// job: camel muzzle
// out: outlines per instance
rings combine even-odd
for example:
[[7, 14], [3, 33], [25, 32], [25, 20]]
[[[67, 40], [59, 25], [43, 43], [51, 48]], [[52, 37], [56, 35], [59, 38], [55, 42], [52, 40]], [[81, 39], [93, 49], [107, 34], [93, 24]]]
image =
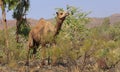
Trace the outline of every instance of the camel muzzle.
[[70, 13], [66, 12], [66, 16], [70, 15], [68, 14]]

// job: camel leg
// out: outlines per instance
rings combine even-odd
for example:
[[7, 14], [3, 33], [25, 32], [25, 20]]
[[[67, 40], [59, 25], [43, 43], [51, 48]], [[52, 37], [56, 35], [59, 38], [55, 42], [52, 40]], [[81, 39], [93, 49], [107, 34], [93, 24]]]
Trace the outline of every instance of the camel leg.
[[29, 62], [30, 54], [30, 49], [28, 49], [27, 58], [27, 60], [25, 65], [28, 66], [29, 66]]
[[27, 57], [26, 66], [30, 66], [29, 65], [30, 58], [32, 58], [34, 62], [36, 51], [35, 47], [34, 49], [33, 47], [33, 51], [32, 56], [30, 52], [32, 52], [30, 50], [32, 49], [28, 49]]
[[46, 49], [45, 44], [42, 44], [42, 53], [41, 51], [42, 59], [42, 65], [43, 65], [47, 64], [45, 63], [46, 57]]
[[31, 59], [32, 57], [32, 61], [35, 61], [36, 55], [37, 50], [35, 46], [33, 49], [32, 55]]
[[46, 59], [45, 56], [46, 58], [46, 53], [45, 49], [43, 49], [42, 54], [42, 65], [45, 65], [46, 64], [46, 60], [45, 62]]
[[33, 47], [33, 42], [34, 44], [33, 39], [31, 34], [30, 32], [29, 36], [27, 48], [27, 53], [28, 51], [27, 56], [27, 60], [25, 65], [29, 66], [30, 53], [31, 48]]

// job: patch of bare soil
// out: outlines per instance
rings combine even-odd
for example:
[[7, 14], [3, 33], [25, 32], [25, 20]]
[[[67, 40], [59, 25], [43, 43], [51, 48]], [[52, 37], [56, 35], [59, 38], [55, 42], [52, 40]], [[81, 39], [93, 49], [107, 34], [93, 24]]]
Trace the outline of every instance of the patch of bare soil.
[[17, 63], [11, 63], [13, 64], [9, 63], [11, 64], [0, 63], [0, 72], [69, 72], [67, 70], [68, 68], [67, 67], [62, 65], [58, 65], [54, 66], [48, 65], [41, 66], [41, 61], [39, 60], [34, 61], [30, 62], [30, 65], [28, 66], [26, 66], [24, 61], [21, 61]]
[[41, 65], [41, 60], [33, 60], [35, 61], [30, 61], [30, 62], [29, 66], [24, 65], [27, 63], [25, 61], [21, 61], [14, 63], [16, 62], [12, 62], [8, 64], [4, 63], [0, 63], [0, 72], [120, 72], [120, 63], [118, 63], [115, 67], [108, 69], [104, 69], [98, 68], [98, 67], [95, 61], [91, 60], [93, 61], [87, 61], [84, 63], [80, 62], [80, 60], [79, 60], [75, 62], [69, 61], [65, 63], [63, 61], [63, 63], [61, 62], [60, 64], [60, 62], [53, 66], [51, 65], [46, 65], [48, 64], [44, 65]]

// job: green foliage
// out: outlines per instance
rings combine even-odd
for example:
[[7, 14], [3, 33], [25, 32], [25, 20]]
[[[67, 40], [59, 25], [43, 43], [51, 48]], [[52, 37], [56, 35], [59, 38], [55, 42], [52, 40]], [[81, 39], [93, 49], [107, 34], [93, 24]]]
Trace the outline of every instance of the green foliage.
[[[16, 13], [15, 16], [16, 14], [19, 15], [15, 12], [18, 12], [20, 15], [20, 13], [22, 14], [26, 13], [27, 10], [28, 12], [29, 6], [29, 0], [3, 0], [3, 4], [5, 8], [8, 8], [8, 10], [14, 10], [14, 13]], [[24, 12], [22, 13], [20, 12]]]
[[110, 21], [109, 18], [104, 18], [103, 24], [106, 28], [107, 27], [110, 25]]
[[111, 39], [116, 41], [120, 39], [120, 22], [119, 24], [115, 24], [115, 26], [110, 27], [109, 33], [110, 32], [109, 34], [111, 38]]
[[5, 56], [5, 52], [4, 54], [2, 47], [3, 49], [5, 44], [4, 40], [5, 42], [3, 35], [4, 34], [3, 31], [0, 30], [0, 56]]
[[[14, 17], [17, 21], [16, 26], [17, 24], [17, 30], [16, 28], [17, 32], [17, 33], [25, 35], [25, 36], [28, 35], [29, 29], [29, 28], [27, 24], [26, 26], [27, 22], [25, 15], [26, 17], [26, 13], [29, 9], [29, 4], [30, 6], [29, 0], [3, 0], [3, 5], [5, 5], [1, 7], [5, 7], [1, 9], [6, 9], [6, 7], [8, 11], [14, 10], [13, 11], [13, 19]], [[25, 32], [26, 30], [26, 34]], [[22, 25], [23, 24], [25, 25]]]
[[[26, 59], [26, 40], [27, 39], [23, 38], [23, 35], [20, 39], [21, 42], [19, 43], [18, 44], [15, 40], [15, 28], [12, 28], [8, 30], [9, 34], [9, 38], [8, 36], [9, 40], [9, 50], [8, 48], [9, 52], [10, 61], [13, 60], [13, 61], [17, 61]], [[3, 31], [0, 31], [0, 56], [3, 57], [3, 58], [2, 60], [4, 61], [2, 62], [7, 61], [3, 59], [5, 59], [7, 58], [5, 58], [4, 57], [6, 57], [6, 52], [4, 51], [5, 49], [5, 44], [3, 35]], [[2, 37], [1, 38], [1, 36], [2, 36]]]
[[18, 2], [18, 0], [3, 0], [3, 3], [6, 8], [7, 6], [9, 11], [10, 10], [14, 9]]
[[0, 31], [0, 44], [1, 46], [5, 44], [4, 42], [4, 38], [2, 36], [4, 35], [3, 31]]
[[[56, 51], [52, 51], [56, 53], [53, 55], [57, 55], [58, 59], [59, 57], [68, 58], [69, 58], [73, 60], [75, 60], [81, 55], [80, 50], [80, 48], [83, 43], [82, 43], [85, 38], [86, 36], [87, 38], [87, 33], [88, 31], [85, 27], [86, 23], [90, 22], [89, 21], [89, 18], [87, 18], [88, 13], [83, 12], [77, 8], [76, 7], [67, 5], [67, 9], [66, 7], [68, 14], [69, 12], [69, 16], [65, 19], [62, 30], [61, 31], [56, 40], [57, 42], [57, 44]], [[64, 10], [61, 8], [57, 8], [58, 12], [59, 10], [62, 11]]]
[[23, 38], [23, 35], [20, 39], [20, 43], [17, 43], [15, 39], [15, 28], [11, 28], [10, 30], [9, 28], [9, 50], [10, 56], [12, 60], [21, 60], [26, 59], [26, 50], [27, 46], [26, 43], [27, 43], [25, 38]]
[[19, 26], [17, 26], [21, 28], [18, 28], [18, 31], [19, 34], [25, 37], [28, 37], [30, 29], [30, 27], [26, 19], [23, 19], [19, 24]]
[[16, 26], [17, 24], [16, 32], [17, 34], [21, 34], [25, 36], [25, 38], [28, 34], [30, 29], [28, 24], [27, 21], [26, 17], [26, 13], [29, 9], [29, 0], [21, 0], [23, 1], [18, 1], [17, 5], [16, 6], [13, 10], [14, 10], [13, 13], [13, 19], [14, 17], [17, 21]]
[[[16, 20], [21, 19], [21, 17], [25, 16], [27, 11], [28, 11], [29, 7], [29, 0], [24, 0], [20, 1], [17, 1], [17, 5], [15, 6], [13, 14], [13, 18], [18, 19]], [[14, 2], [14, 1], [13, 0], [13, 2]]]

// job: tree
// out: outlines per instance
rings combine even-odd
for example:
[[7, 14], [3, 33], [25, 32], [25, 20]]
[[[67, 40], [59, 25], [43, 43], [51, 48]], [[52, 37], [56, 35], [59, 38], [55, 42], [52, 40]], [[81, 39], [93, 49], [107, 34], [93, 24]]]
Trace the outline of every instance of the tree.
[[9, 56], [8, 50], [9, 46], [8, 41], [8, 35], [7, 28], [7, 24], [6, 20], [7, 22], [6, 17], [5, 6], [5, 2], [2, 0], [0, 0], [0, 4], [2, 12], [2, 22], [4, 25], [4, 30], [5, 42], [5, 52], [7, 56], [7, 62], [9, 61], [9, 57], [8, 54]]
[[[87, 52], [89, 49], [85, 47], [85, 48], [81, 50], [81, 48], [83, 45], [84, 40], [86, 40], [88, 30], [87, 29], [86, 27], [85, 29], [85, 23], [86, 25], [88, 21], [89, 23], [89, 18], [87, 18], [87, 15], [90, 13], [86, 13], [80, 10], [80, 9], [73, 6], [71, 6], [67, 5], [67, 10], [69, 14], [69, 15], [66, 19], [63, 25], [64, 25], [64, 27], [60, 35], [58, 36], [56, 42], [57, 40], [57, 44], [58, 48], [62, 49], [60, 50], [58, 49], [57, 51], [57, 48], [55, 52], [58, 51], [58, 54], [55, 53], [54, 55], [58, 55], [58, 57], [62, 57], [63, 59], [66, 58], [68, 62], [68, 66], [70, 67], [67, 68], [72, 68], [71, 66], [76, 65], [74, 66], [78, 66], [77, 61], [81, 56], [82, 54], [84, 59], [81, 59], [85, 61], [83, 61], [83, 65], [82, 69], [84, 69], [86, 59], [87, 53]], [[61, 8], [56, 8], [59, 10], [64, 10]], [[60, 53], [62, 54], [59, 54]]]
[[[19, 42], [19, 36], [17, 35], [21, 34], [26, 35], [24, 36], [28, 35], [29, 29], [27, 27], [29, 26], [27, 25], [26, 12], [28, 11], [29, 7], [29, 0], [20, 0], [14, 9], [13, 16], [13, 18], [15, 18], [17, 22], [16, 23], [16, 41]], [[13, 0], [12, 0], [13, 2], [15, 1]], [[25, 29], [26, 32], [24, 32]]]
[[81, 43], [81, 42], [85, 37], [85, 36], [87, 29], [85, 27], [85, 23], [86, 25], [89, 21], [89, 18], [85, 17], [90, 13], [81, 12], [83, 11], [79, 10], [80, 9], [73, 6], [69, 6], [68, 4], [67, 9], [67, 10], [70, 14], [68, 18], [67, 19], [65, 24], [67, 25], [65, 26], [69, 25], [69, 28], [67, 33], [69, 33], [69, 36], [71, 40], [72, 44], [72, 48], [76, 48], [76, 49], [80, 47], [76, 47], [77, 45]]
[[[22, 34], [23, 30], [21, 29], [27, 28], [27, 24], [26, 13], [27, 12], [29, 8], [29, 3], [30, 5], [29, 0], [0, 0], [4, 2], [3, 3], [4, 8], [9, 8], [6, 10], [10, 11], [13, 10], [13, 18], [16, 19], [16, 41], [18, 42], [19, 39], [18, 34]], [[24, 34], [26, 35], [25, 32]], [[27, 32], [28, 32], [28, 31], [27, 30]]]
[[13, 18], [15, 18], [17, 20], [16, 25], [16, 39], [18, 43], [18, 34], [21, 28], [23, 28], [20, 26], [23, 25], [24, 28], [25, 27], [27, 26], [22, 24], [24, 24], [25, 24], [27, 20], [25, 20], [27, 19], [23, 17], [25, 16], [27, 11], [28, 11], [29, 7], [29, 0], [0, 0], [0, 4], [2, 12], [2, 21], [4, 25], [4, 29], [5, 39], [5, 50], [7, 57], [6, 61], [7, 60], [9, 60], [9, 55], [8, 57], [9, 53], [9, 45], [8, 38], [9, 40], [8, 36], [7, 27], [6, 12], [6, 8], [8, 11], [13, 10]]

